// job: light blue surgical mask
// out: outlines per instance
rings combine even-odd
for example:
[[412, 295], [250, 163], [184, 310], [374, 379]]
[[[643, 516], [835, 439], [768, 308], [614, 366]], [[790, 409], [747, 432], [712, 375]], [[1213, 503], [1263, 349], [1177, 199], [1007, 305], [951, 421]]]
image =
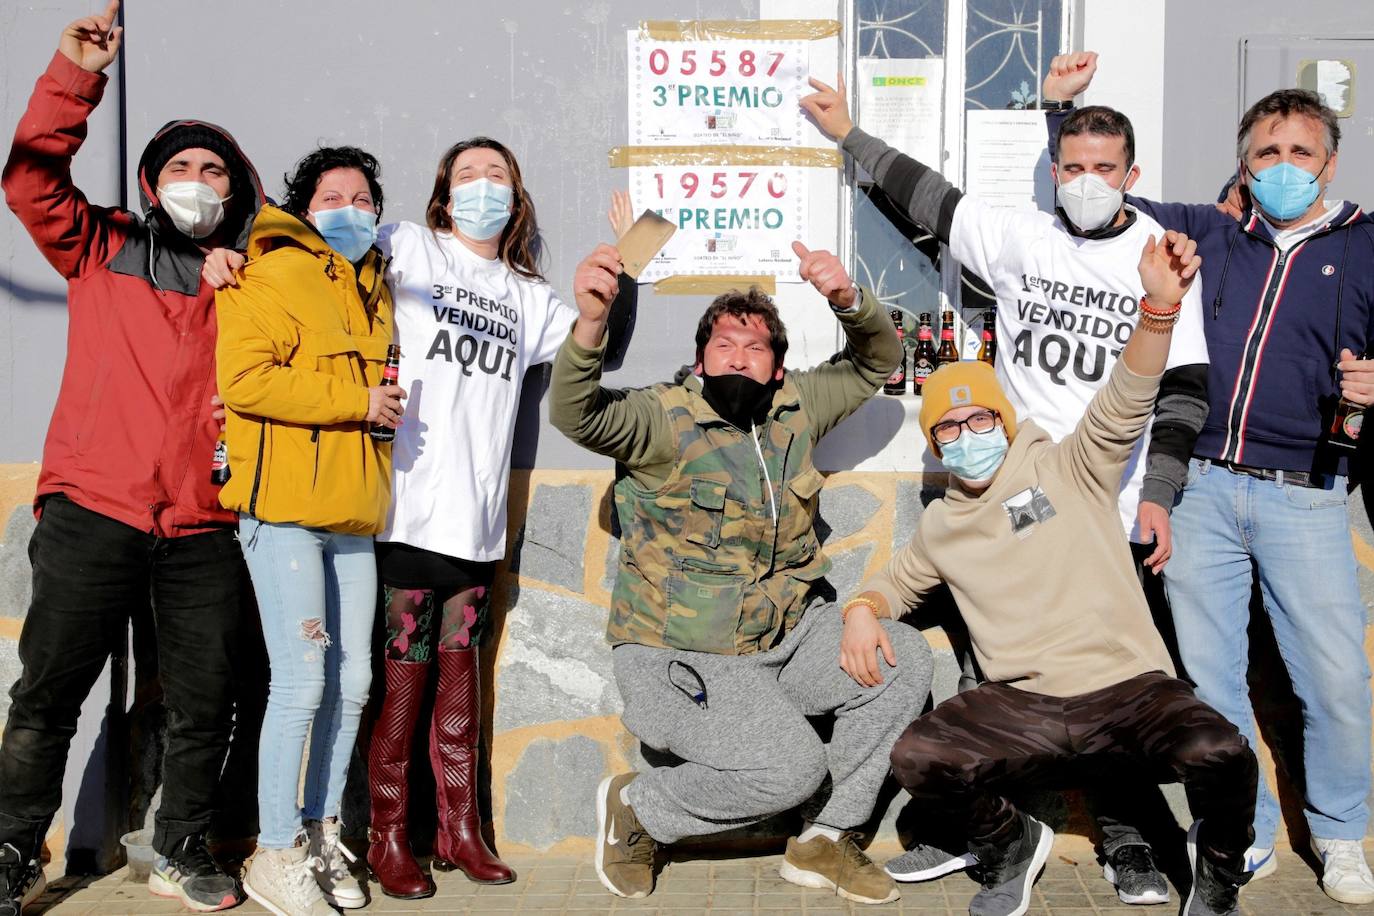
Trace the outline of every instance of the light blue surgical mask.
[[512, 189], [484, 178], [451, 187], [451, 203], [450, 212], [455, 226], [470, 239], [484, 241], [498, 235], [509, 221]]
[[376, 240], [378, 218], [375, 213], [352, 206], [311, 212], [315, 227], [332, 248], [351, 262], [359, 261]]
[[1322, 190], [1318, 182], [1320, 171], [1315, 175], [1289, 162], [1284, 162], [1264, 169], [1257, 173], [1250, 172], [1252, 179], [1249, 183], [1249, 191], [1267, 215], [1280, 221], [1291, 220], [1305, 213], [1316, 200]]
[[1004, 430], [1000, 425], [987, 432], [977, 434], [965, 429], [955, 442], [941, 445], [941, 460], [947, 470], [968, 485], [981, 486], [990, 481], [1004, 460], [1008, 447], [1008, 441]]

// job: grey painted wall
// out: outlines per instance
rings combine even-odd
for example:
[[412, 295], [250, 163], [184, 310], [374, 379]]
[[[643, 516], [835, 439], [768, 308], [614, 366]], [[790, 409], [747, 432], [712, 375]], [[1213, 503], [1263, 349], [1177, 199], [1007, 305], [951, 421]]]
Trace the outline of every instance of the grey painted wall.
[[[382, 160], [387, 219], [421, 220], [439, 156], [452, 142], [477, 134], [493, 135], [514, 149], [535, 202], [547, 246], [546, 276], [569, 302], [573, 267], [596, 242], [610, 238], [605, 215], [611, 189], [625, 186], [625, 173], [607, 167], [606, 150], [626, 141], [625, 31], [642, 18], [759, 18], [758, 0], [592, 0], [512, 0], [496, 5], [440, 0], [399, 0], [381, 5], [363, 0], [284, 4], [270, 0], [236, 0], [232, 5], [132, 0], [125, 12], [129, 161], [134, 165], [150, 133], [170, 118], [192, 116], [219, 123], [234, 133], [263, 176], [270, 195], [280, 194], [282, 173], [317, 143], [352, 143], [368, 149]], [[65, 350], [65, 288], [11, 214], [0, 215], [0, 430], [0, 463], [37, 460], [55, 397]], [[51, 56], [64, 23], [104, 8], [104, 0], [62, 0], [53, 3], [0, 3], [0, 121], [7, 135], [22, 114], [34, 81]], [[635, 342], [624, 369], [610, 377], [618, 385], [658, 381], [690, 357], [689, 342], [705, 298], [657, 299], [644, 287]], [[79, 184], [94, 202], [111, 203], [120, 199], [116, 86], [113, 80], [74, 170]], [[543, 384], [527, 384], [515, 465], [569, 468], [605, 465], [537, 421], [543, 412], [536, 400]]]
[[[1164, 148], [1163, 198], [1175, 201], [1214, 201], [1221, 185], [1235, 169], [1235, 130], [1241, 114], [1239, 99], [1239, 40], [1244, 35], [1374, 35], [1374, 4], [1344, 0], [1308, 0], [1300, 4], [1285, 0], [1167, 0], [1165, 26], [1165, 73], [1163, 123]], [[1374, 197], [1359, 191], [1370, 183], [1354, 179], [1368, 171], [1364, 163], [1344, 162], [1332, 186], [1332, 196], [1358, 200], [1365, 205], [1374, 205]], [[1357, 103], [1367, 108], [1374, 99], [1368, 90], [1373, 73], [1358, 73]], [[1090, 8], [1102, 0], [1089, 0]]]

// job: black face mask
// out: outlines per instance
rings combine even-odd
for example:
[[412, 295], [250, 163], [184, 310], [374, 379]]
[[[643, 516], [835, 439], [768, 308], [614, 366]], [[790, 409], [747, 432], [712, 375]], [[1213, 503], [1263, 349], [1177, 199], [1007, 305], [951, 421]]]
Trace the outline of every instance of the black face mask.
[[702, 394], [706, 401], [720, 417], [741, 430], [749, 430], [752, 425], [760, 425], [766, 417], [775, 387], [773, 383], [763, 384], [743, 374], [710, 375], [702, 372]]

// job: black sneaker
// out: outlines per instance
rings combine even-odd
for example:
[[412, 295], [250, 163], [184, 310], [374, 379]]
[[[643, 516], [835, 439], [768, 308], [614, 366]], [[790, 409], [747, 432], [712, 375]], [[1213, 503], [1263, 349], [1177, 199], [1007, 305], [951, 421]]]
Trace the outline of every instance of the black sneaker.
[[1123, 903], [1145, 905], [1166, 903], [1170, 899], [1167, 882], [1154, 863], [1151, 849], [1147, 844], [1131, 843], [1119, 847], [1107, 856], [1103, 868], [1104, 878], [1115, 886], [1119, 898]]
[[1249, 880], [1249, 875], [1243, 871], [1232, 872], [1213, 863], [1200, 853], [1197, 842], [1201, 821], [1195, 821], [1188, 832], [1187, 850], [1192, 872], [1192, 886], [1184, 906], [1181, 916], [1235, 916], [1239, 913], [1238, 904], [1239, 889]]
[[213, 858], [207, 849], [203, 834], [194, 834], [187, 837], [171, 856], [157, 856], [148, 880], [149, 891], [155, 895], [178, 899], [187, 907], [198, 912], [209, 912], [230, 908], [242, 902], [243, 895], [238, 881], [226, 873]]
[[1020, 835], [1008, 846], [1002, 849], [977, 846], [970, 848], [979, 858], [982, 887], [969, 902], [969, 916], [1021, 916], [1028, 911], [1032, 887], [1044, 866], [1052, 847], [1054, 834], [1048, 826], [1019, 811], [1017, 816], [1021, 826]]
[[46, 888], [45, 877], [40, 863], [35, 859], [26, 859], [14, 845], [7, 843], [0, 846], [0, 916], [20, 916], [24, 907], [33, 902]]

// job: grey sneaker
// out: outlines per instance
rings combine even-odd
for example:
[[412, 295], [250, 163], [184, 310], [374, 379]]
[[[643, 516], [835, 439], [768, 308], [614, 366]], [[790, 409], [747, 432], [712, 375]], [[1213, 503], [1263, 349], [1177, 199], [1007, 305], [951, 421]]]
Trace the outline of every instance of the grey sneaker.
[[1187, 851], [1192, 873], [1192, 885], [1184, 906], [1181, 916], [1235, 916], [1239, 913], [1238, 900], [1240, 887], [1249, 880], [1249, 874], [1243, 871], [1233, 873], [1213, 863], [1200, 853], [1197, 843], [1201, 821], [1195, 821], [1188, 832], [1187, 841]]
[[1168, 883], [1154, 863], [1151, 849], [1147, 844], [1131, 843], [1117, 848], [1108, 856], [1103, 866], [1104, 878], [1115, 886], [1120, 900], [1127, 904], [1146, 905], [1166, 903], [1169, 899]]
[[0, 847], [0, 916], [20, 916], [24, 907], [33, 902], [44, 890], [46, 886], [44, 873], [40, 863], [36, 859], [28, 859], [12, 844], [6, 843]]
[[335, 912], [326, 901], [314, 877], [321, 864], [309, 857], [307, 845], [299, 845], [284, 849], [260, 848], [253, 857], [246, 873], [243, 884], [248, 896], [276, 916], [334, 916]]
[[884, 866], [885, 871], [895, 880], [901, 882], [919, 882], [931, 880], [972, 867], [978, 863], [977, 856], [966, 849], [948, 848], [942, 843], [919, 843], [901, 855], [890, 860]]
[[1048, 826], [1023, 813], [1017, 813], [1022, 826], [1021, 835], [1007, 847], [995, 852], [979, 850], [982, 875], [982, 887], [971, 900], [969, 908], [970, 916], [1021, 916], [1027, 912], [1033, 884], [1042, 870], [1052, 848], [1054, 833]]
[[223, 870], [208, 852], [203, 834], [195, 834], [187, 837], [170, 856], [157, 856], [148, 879], [148, 888], [152, 894], [179, 900], [183, 905], [196, 912], [211, 912], [233, 907], [242, 902], [242, 893], [238, 881]]
[[366, 907], [367, 899], [360, 884], [350, 871], [349, 863], [355, 862], [356, 858], [341, 841], [340, 826], [337, 818], [329, 818], [322, 821], [306, 820], [304, 824], [308, 840], [309, 859], [320, 864], [314, 873], [315, 880], [326, 900], [335, 906], [344, 909]]

